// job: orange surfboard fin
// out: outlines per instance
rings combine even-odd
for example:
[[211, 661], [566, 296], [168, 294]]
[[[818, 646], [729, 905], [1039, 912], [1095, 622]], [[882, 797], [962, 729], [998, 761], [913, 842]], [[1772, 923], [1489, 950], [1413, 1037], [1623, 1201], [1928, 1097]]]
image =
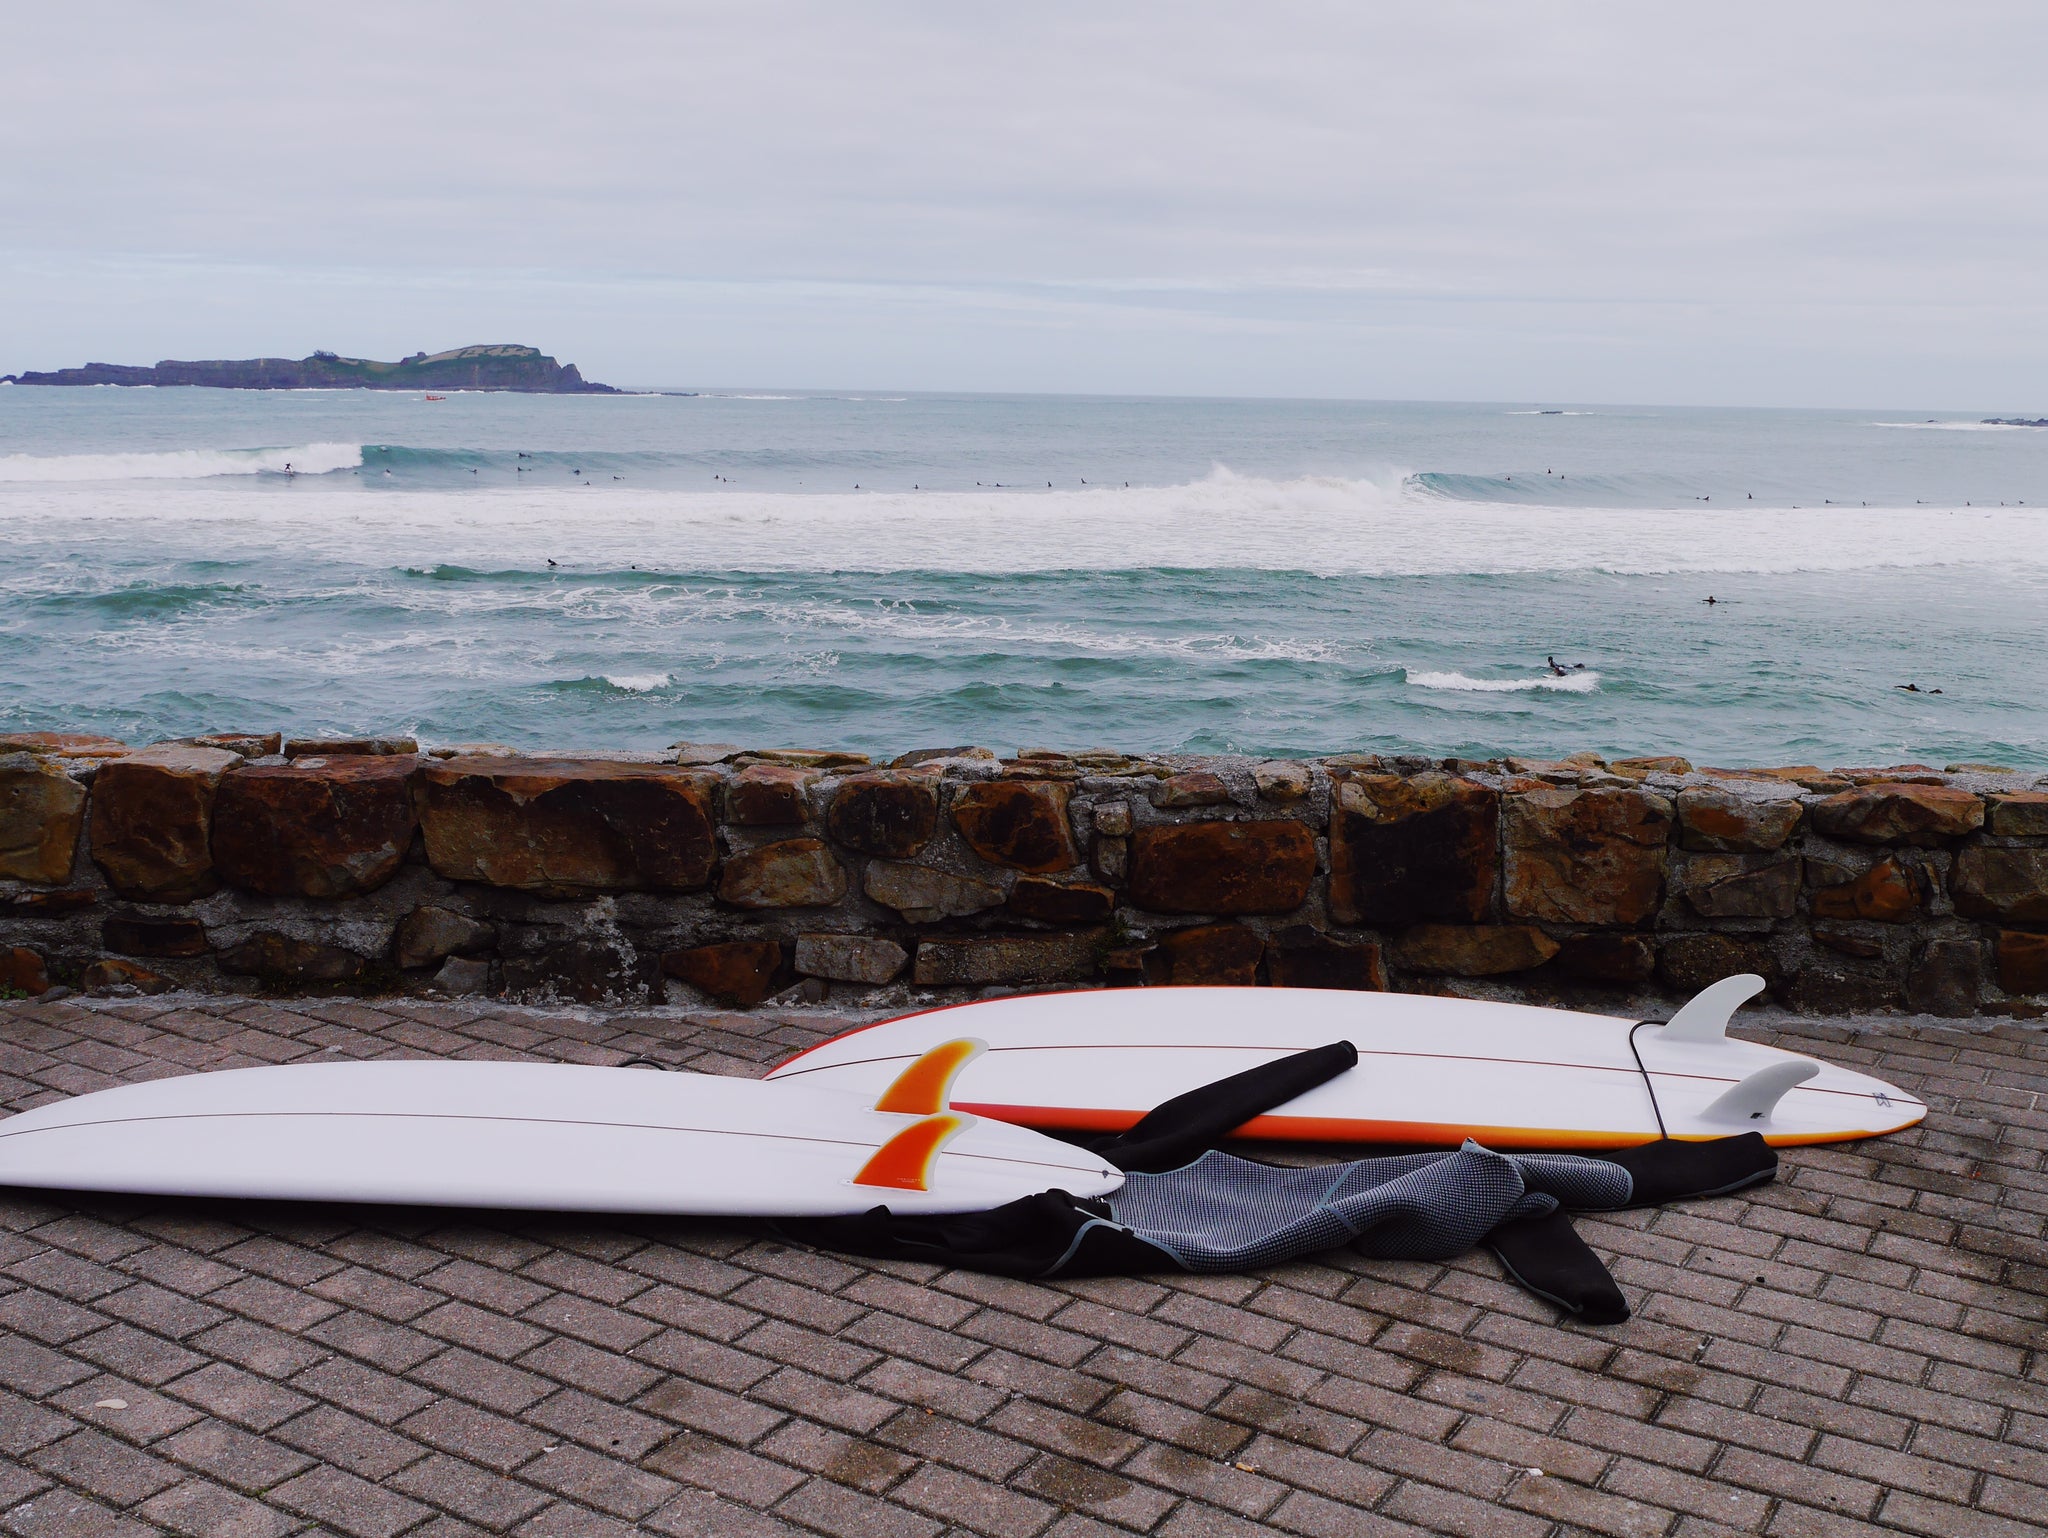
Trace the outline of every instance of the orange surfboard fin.
[[876, 1102], [874, 1109], [883, 1112], [930, 1116], [946, 1110], [952, 1085], [967, 1064], [987, 1049], [987, 1042], [973, 1038], [963, 1038], [944, 1043], [927, 1051], [900, 1074]]
[[876, 1150], [853, 1179], [853, 1185], [912, 1191], [928, 1191], [933, 1168], [943, 1147], [976, 1119], [959, 1113], [944, 1112], [928, 1116], [901, 1131]]

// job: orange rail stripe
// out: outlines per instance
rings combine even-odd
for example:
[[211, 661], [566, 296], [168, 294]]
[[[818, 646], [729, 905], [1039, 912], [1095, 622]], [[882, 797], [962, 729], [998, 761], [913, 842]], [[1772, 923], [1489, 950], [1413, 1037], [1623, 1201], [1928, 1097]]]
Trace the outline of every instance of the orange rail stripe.
[[[1478, 1124], [1339, 1118], [1281, 1117], [1267, 1115], [1255, 1118], [1230, 1135], [1234, 1138], [1292, 1142], [1456, 1145], [1469, 1137], [1491, 1148], [1588, 1149], [1635, 1147], [1658, 1140], [1654, 1129], [1639, 1132], [1561, 1128], [1504, 1127]], [[995, 1120], [1050, 1131], [1113, 1133], [1130, 1129], [1146, 1114], [1140, 1111], [964, 1103], [955, 1108]], [[1813, 1133], [1765, 1133], [1766, 1143], [1781, 1147], [1847, 1141], [1884, 1134], [1870, 1128]], [[1678, 1141], [1708, 1141], [1725, 1133], [1679, 1135]]]

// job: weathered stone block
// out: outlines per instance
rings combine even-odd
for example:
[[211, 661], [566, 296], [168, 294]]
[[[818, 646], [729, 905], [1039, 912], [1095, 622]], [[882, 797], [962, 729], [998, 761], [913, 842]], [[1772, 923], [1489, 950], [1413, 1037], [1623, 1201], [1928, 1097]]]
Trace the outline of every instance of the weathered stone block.
[[1897, 981], [1874, 965], [1860, 970], [1840, 965], [1818, 964], [1801, 969], [1784, 989], [1787, 1005], [1803, 1013], [1834, 1014], [1861, 1014], [1894, 1008], [1901, 1000]]
[[429, 763], [418, 772], [420, 815], [429, 861], [437, 874], [447, 879], [563, 895], [606, 890], [702, 888], [709, 879], [716, 857], [710, 775], [673, 766], [602, 761], [469, 758]]
[[1178, 930], [1165, 934], [1145, 957], [1146, 982], [1152, 986], [1251, 986], [1256, 983], [1259, 964], [1265, 951], [1264, 939], [1240, 924], [1223, 923]]
[[1333, 916], [1346, 924], [1404, 924], [1419, 920], [1474, 922], [1485, 917], [1500, 867], [1497, 849], [1499, 797], [1492, 789], [1460, 777], [1430, 771], [1410, 778], [1372, 774], [1342, 781], [1336, 786], [1332, 810], [1330, 899]]
[[1041, 875], [1069, 869], [1081, 863], [1067, 815], [1071, 786], [1047, 782], [1001, 781], [972, 784], [962, 788], [955, 799], [951, 816], [962, 837], [980, 858], [994, 864]]
[[490, 986], [491, 968], [489, 961], [481, 958], [469, 958], [449, 956], [432, 978], [433, 986], [442, 992], [454, 996], [472, 995], [487, 992]]
[[804, 975], [828, 980], [879, 986], [896, 978], [910, 957], [904, 947], [888, 939], [844, 934], [806, 934], [797, 938], [795, 953], [795, 970]]
[[1646, 982], [1654, 975], [1656, 960], [1654, 948], [1646, 937], [1632, 934], [1586, 934], [1561, 940], [1556, 962], [1563, 975], [1576, 981], [1621, 986]]
[[26, 947], [13, 946], [0, 949], [0, 989], [34, 996], [47, 991], [52, 985], [43, 956]]
[[1128, 837], [1134, 825], [1131, 807], [1128, 800], [1110, 800], [1095, 803], [1092, 810], [1092, 819], [1095, 832], [1103, 837], [1122, 838]]
[[824, 770], [866, 768], [873, 760], [866, 755], [831, 750], [771, 749], [767, 750], [754, 750], [744, 755], [747, 759], [796, 767]]
[[1114, 892], [1105, 886], [1082, 882], [1060, 883], [1037, 875], [1018, 878], [1008, 897], [1006, 911], [1017, 917], [1043, 923], [1061, 925], [1093, 925], [1107, 920], [1114, 908]]
[[104, 996], [131, 992], [147, 995], [154, 995], [172, 991], [177, 985], [173, 980], [131, 961], [118, 958], [102, 958], [89, 963], [80, 970], [79, 983], [81, 989], [90, 994]]
[[1903, 923], [1917, 915], [1924, 900], [1924, 878], [1919, 868], [1890, 856], [1876, 863], [1851, 882], [1815, 890], [1810, 900], [1811, 911], [1817, 918], [1847, 920], [1862, 919], [1888, 923]]
[[1804, 812], [1799, 802], [1789, 796], [1765, 799], [1743, 796], [1715, 787], [1687, 787], [1675, 799], [1680, 846], [1689, 851], [1726, 853], [1767, 852], [1782, 848], [1794, 832]]
[[724, 762], [740, 755], [740, 745], [728, 743], [706, 743], [681, 741], [670, 745], [667, 751], [672, 757], [672, 761], [684, 766], [707, 766]]
[[1868, 843], [1898, 843], [1931, 847], [1972, 832], [1984, 825], [1985, 803], [1972, 792], [1949, 786], [1880, 782], [1857, 787], [1814, 802], [1808, 812], [1813, 825], [1822, 833], [1835, 838]]
[[407, 756], [307, 756], [285, 765], [243, 767], [224, 777], [216, 795], [211, 843], [214, 863], [220, 877], [234, 886], [272, 896], [339, 898], [374, 890], [398, 872], [417, 826], [410, 783], [418, 761]]
[[1269, 980], [1275, 987], [1375, 991], [1386, 991], [1388, 982], [1380, 946], [1372, 942], [1345, 942], [1312, 933], [1289, 932], [1279, 937], [1265, 949]]
[[1756, 973], [1775, 985], [1780, 971], [1771, 949], [1760, 941], [1713, 933], [1669, 935], [1661, 943], [1658, 956], [1658, 974], [1667, 987], [1688, 996], [1722, 979], [1739, 973]]
[[807, 816], [806, 787], [821, 777], [818, 771], [775, 764], [759, 763], [749, 765], [733, 778], [726, 788], [726, 820], [739, 826], [772, 826], [804, 823]]
[[22, 732], [0, 735], [0, 752], [26, 751], [58, 758], [98, 758], [121, 756], [129, 751], [127, 744], [120, 739], [97, 734], [49, 732]]
[[1907, 976], [1905, 992], [1906, 1007], [1918, 1012], [1945, 1018], [1969, 1018], [1977, 1012], [1981, 988], [1982, 948], [1977, 940], [1939, 939], [1925, 944]]
[[836, 842], [862, 853], [900, 859], [916, 855], [936, 832], [938, 821], [938, 795], [936, 783], [927, 775], [886, 771], [848, 777], [833, 798], [826, 822], [831, 836]]
[[1617, 773], [1633, 772], [1637, 774], [1666, 773], [1677, 775], [1690, 774], [1693, 769], [1692, 763], [1684, 757], [1673, 755], [1646, 755], [1613, 760], [1607, 767]]
[[1514, 917], [1576, 924], [1637, 926], [1652, 916], [1661, 902], [1667, 837], [1674, 818], [1672, 802], [1659, 794], [1635, 789], [1582, 789], [1546, 787], [1508, 797], [1504, 811], [1506, 909]]
[[893, 769], [906, 769], [929, 763], [943, 763], [956, 760], [964, 760], [992, 764], [999, 761], [999, 755], [987, 748], [972, 745], [946, 748], [931, 748], [911, 750], [899, 755], [890, 761], [889, 767]]
[[210, 848], [214, 802], [223, 774], [244, 762], [239, 755], [223, 749], [160, 745], [107, 762], [97, 773], [90, 799], [90, 847], [92, 856], [118, 894], [133, 899], [183, 903], [217, 889]]
[[439, 760], [480, 757], [487, 758], [520, 758], [526, 756], [517, 749], [507, 744], [478, 741], [441, 745], [428, 750], [430, 757]]
[[839, 902], [847, 893], [846, 873], [827, 845], [816, 838], [796, 838], [770, 844], [727, 858], [717, 891], [719, 900], [740, 908], [757, 909], [821, 906]]
[[787, 986], [789, 975], [789, 946], [776, 938], [722, 942], [666, 952], [660, 960], [663, 972], [693, 986], [720, 1003], [747, 1009]]
[[1988, 830], [1998, 836], [2048, 838], [2048, 791], [2022, 791], [1995, 794], [1989, 799]]
[[206, 954], [211, 947], [204, 925], [195, 919], [133, 915], [110, 915], [102, 922], [102, 942], [106, 949], [120, 954], [158, 958], [194, 957]]
[[274, 931], [261, 931], [237, 945], [220, 952], [215, 960], [223, 972], [256, 976], [273, 984], [337, 983], [357, 980], [366, 970], [365, 958], [342, 948], [302, 940]]
[[1311, 794], [1314, 784], [1313, 773], [1307, 764], [1294, 760], [1269, 760], [1253, 765], [1252, 776], [1257, 790], [1264, 799], [1279, 804], [1289, 804], [1303, 800]]
[[502, 963], [507, 989], [512, 993], [572, 999], [584, 1003], [620, 1002], [644, 997], [647, 984], [637, 957], [621, 945], [570, 939], [550, 945], [536, 953], [506, 958]]
[[224, 732], [203, 734], [178, 740], [183, 744], [219, 748], [234, 752], [246, 759], [276, 755], [281, 752], [283, 741], [280, 733], [246, 733]]
[[2048, 935], [2006, 930], [1997, 934], [1997, 957], [1999, 986], [2010, 994], [2048, 994]]
[[1171, 808], [1230, 804], [1232, 798], [1228, 786], [1218, 775], [1208, 771], [1190, 771], [1173, 775], [1151, 786], [1151, 798], [1156, 807]]
[[2048, 848], [1973, 845], [1958, 852], [1949, 884], [1956, 910], [1967, 917], [2030, 925], [2048, 925]]
[[1094, 839], [1091, 854], [1091, 867], [1096, 875], [1107, 882], [1122, 882], [1127, 878], [1129, 869], [1129, 839], [1099, 835]]
[[896, 910], [911, 923], [926, 923], [970, 915], [1003, 904], [1005, 891], [996, 884], [917, 865], [876, 859], [867, 865], [862, 883], [868, 898]]
[[1132, 901], [1144, 909], [1166, 913], [1251, 914], [1288, 912], [1305, 902], [1316, 870], [1315, 840], [1306, 827], [1289, 819], [1242, 822], [1209, 822], [1138, 829], [1132, 837], [1129, 886]]
[[0, 754], [0, 878], [50, 885], [68, 880], [85, 814], [86, 789], [65, 772], [60, 761], [39, 754], [13, 752]]
[[1559, 944], [1534, 926], [1420, 924], [1404, 932], [1395, 943], [1395, 960], [1405, 967], [1418, 972], [1468, 976], [1488, 976], [1529, 970], [1550, 960], [1560, 949]]
[[1816, 944], [1841, 954], [1864, 959], [1874, 959], [1884, 955], [1884, 943], [1873, 936], [1842, 923], [1814, 922], [1809, 933]]
[[993, 936], [951, 940], [925, 940], [918, 945], [913, 972], [914, 981], [921, 986], [973, 986], [1010, 983], [1080, 982], [1094, 973], [1099, 945], [1096, 935], [1072, 935]]
[[282, 751], [286, 757], [315, 756], [413, 756], [419, 751], [416, 739], [408, 736], [372, 737], [312, 737], [288, 739], [283, 742]]
[[490, 925], [439, 905], [427, 904], [414, 908], [398, 925], [394, 940], [394, 956], [399, 967], [409, 969], [434, 965], [452, 955], [488, 950], [496, 941], [496, 930]]
[[1787, 918], [1795, 914], [1801, 883], [1801, 861], [1794, 855], [1759, 862], [1753, 857], [1736, 854], [1708, 854], [1687, 858], [1677, 869], [1686, 900], [1703, 917]]

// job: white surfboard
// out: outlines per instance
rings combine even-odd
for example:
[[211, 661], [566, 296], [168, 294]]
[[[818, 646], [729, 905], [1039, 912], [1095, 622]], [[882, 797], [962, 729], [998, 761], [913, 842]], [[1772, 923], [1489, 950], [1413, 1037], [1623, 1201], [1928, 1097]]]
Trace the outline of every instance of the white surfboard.
[[488, 1062], [380, 1061], [263, 1067], [195, 1074], [105, 1090], [44, 1106], [0, 1122], [0, 1185], [145, 1194], [660, 1214], [818, 1216], [858, 1213], [882, 1204], [905, 1214], [976, 1211], [1053, 1188], [1096, 1197], [1120, 1187], [1123, 1175], [1098, 1157], [1035, 1132], [948, 1109], [945, 1088], [978, 1044], [947, 1040], [880, 1093], [620, 1068]]
[[943, 1008], [857, 1030], [813, 1048], [773, 1071], [768, 1081], [870, 1091], [940, 1038], [970, 1033], [991, 1047], [960, 1074], [954, 1104], [977, 1115], [1050, 1130], [1106, 1132], [1126, 1129], [1154, 1106], [1186, 1091], [1297, 1051], [1348, 1039], [1361, 1053], [1357, 1067], [1247, 1125], [1242, 1136], [1297, 1141], [1454, 1145], [1467, 1136], [1495, 1148], [1609, 1148], [1633, 1146], [1659, 1137], [1699, 1139], [1755, 1130], [1777, 1146], [1866, 1138], [1915, 1124], [1926, 1114], [1917, 1098], [1860, 1073], [1725, 1035], [1729, 1015], [1765, 985], [1747, 974], [1712, 985], [1665, 1025], [1538, 1007], [1415, 995], [1273, 988], [1165, 988], [1019, 996]]

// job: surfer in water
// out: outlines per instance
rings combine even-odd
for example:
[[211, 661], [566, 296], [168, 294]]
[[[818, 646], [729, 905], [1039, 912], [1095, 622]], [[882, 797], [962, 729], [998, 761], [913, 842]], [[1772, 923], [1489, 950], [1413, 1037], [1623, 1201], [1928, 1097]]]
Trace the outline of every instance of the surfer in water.
[[1586, 668], [1584, 663], [1577, 663], [1568, 667], [1557, 662], [1554, 656], [1546, 656], [1547, 669], [1552, 677], [1564, 677], [1575, 671], [1582, 671]]

